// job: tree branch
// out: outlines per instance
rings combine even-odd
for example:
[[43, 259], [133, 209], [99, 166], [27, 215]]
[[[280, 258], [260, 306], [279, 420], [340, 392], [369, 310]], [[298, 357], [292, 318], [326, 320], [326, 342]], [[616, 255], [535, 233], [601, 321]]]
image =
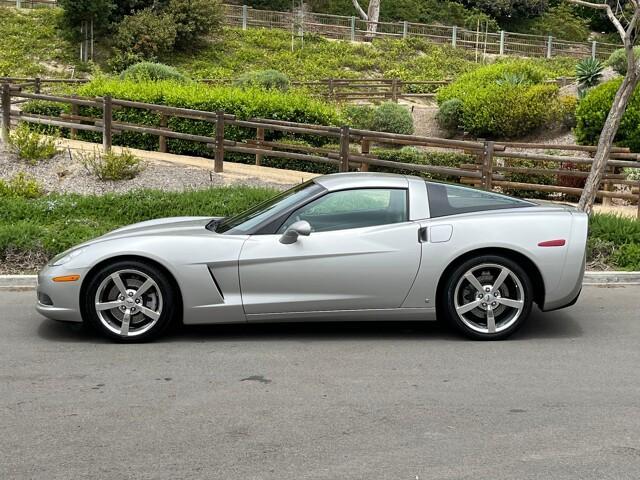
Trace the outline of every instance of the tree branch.
[[356, 10], [360, 17], [364, 20], [369, 20], [368, 16], [361, 7], [358, 2], [358, 0], [352, 0], [352, 2]]
[[614, 13], [610, 6], [606, 3], [595, 3], [582, 0], [569, 0], [570, 4], [571, 3], [596, 9], [605, 10], [609, 19], [613, 23], [624, 42], [628, 35], [627, 31], [625, 29]]

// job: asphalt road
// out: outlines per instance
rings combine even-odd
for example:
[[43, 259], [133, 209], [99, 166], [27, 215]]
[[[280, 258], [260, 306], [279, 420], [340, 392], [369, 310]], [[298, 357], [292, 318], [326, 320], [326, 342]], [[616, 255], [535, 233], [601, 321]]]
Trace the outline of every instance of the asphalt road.
[[578, 304], [568, 310], [546, 313], [535, 312], [528, 325], [509, 341], [486, 343], [463, 340], [437, 324], [383, 323], [214, 326], [184, 329], [153, 345], [123, 345], [108, 343], [82, 329], [42, 319], [32, 310], [33, 292], [0, 292], [0, 479], [127, 479], [408, 479], [637, 479], [640, 475], [640, 287], [586, 288]]

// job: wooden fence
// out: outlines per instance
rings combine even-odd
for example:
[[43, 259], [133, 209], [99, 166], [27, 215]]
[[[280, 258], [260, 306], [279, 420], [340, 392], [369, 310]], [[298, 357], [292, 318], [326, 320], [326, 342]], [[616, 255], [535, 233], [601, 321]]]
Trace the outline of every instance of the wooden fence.
[[[386, 79], [343, 79], [334, 78], [312, 81], [292, 81], [291, 86], [303, 88], [312, 95], [343, 102], [360, 100], [367, 101], [382, 101], [386, 100], [396, 102], [400, 99], [427, 99], [434, 98], [438, 89], [442, 86], [449, 84], [451, 80], [424, 80], [406, 81], [398, 78]], [[23, 88], [32, 88], [35, 93], [40, 93], [48, 86], [66, 84], [79, 84], [88, 83], [90, 79], [62, 79], [18, 77], [0, 77], [0, 83], [8, 82]], [[200, 83], [226, 85], [233, 83], [233, 79], [198, 79]]]
[[[494, 32], [469, 30], [455, 26], [406, 22], [369, 22], [354, 16], [343, 16], [308, 12], [301, 10], [284, 12], [249, 8], [245, 5], [225, 5], [224, 21], [228, 26], [244, 28], [276, 28], [290, 31], [299, 38], [303, 38], [305, 34], [311, 33], [334, 39], [357, 41], [370, 40], [374, 38], [402, 38], [415, 37], [424, 39], [432, 43], [441, 44], [476, 51], [478, 55], [514, 55], [532, 57], [566, 57], [607, 59], [615, 49], [622, 48], [622, 45], [599, 42], [577, 42], [560, 39], [550, 36], [533, 35], [503, 31]], [[58, 0], [0, 0], [0, 6], [14, 6], [24, 8], [56, 6]], [[375, 23], [375, 33], [371, 33], [371, 25]]]
[[[103, 97], [99, 98], [85, 98], [24, 92], [20, 87], [6, 83], [2, 85], [2, 141], [7, 141], [12, 123], [24, 122], [67, 129], [73, 139], [80, 130], [100, 133], [104, 150], [111, 149], [114, 137], [123, 132], [136, 132], [158, 137], [158, 151], [167, 152], [167, 139], [176, 139], [204, 143], [213, 150], [213, 171], [223, 172], [225, 153], [230, 152], [253, 155], [258, 166], [267, 157], [334, 165], [338, 171], [367, 170], [372, 166], [447, 177], [485, 189], [520, 190], [580, 195], [581, 186], [545, 185], [510, 179], [508, 174], [537, 175], [549, 175], [557, 177], [584, 179], [589, 173], [577, 167], [594, 162], [587, 154], [596, 151], [594, 146], [556, 145], [504, 142], [455, 140], [411, 135], [403, 135], [354, 129], [347, 126], [326, 126], [259, 118], [242, 119], [224, 112], [210, 112]], [[628, 180], [620, 168], [640, 169], [640, 155], [623, 148], [615, 147], [608, 162], [609, 170], [605, 176], [597, 197], [608, 199], [614, 198], [637, 202], [640, 217], [640, 181]], [[406, 163], [381, 158], [372, 145], [429, 147], [438, 151], [465, 153], [469, 162], [454, 166]], [[69, 113], [56, 117], [27, 113], [11, 108], [12, 104], [31, 100], [41, 100], [70, 105]], [[266, 139], [265, 132], [279, 132], [289, 135], [300, 135], [330, 139], [338, 148], [316, 147]], [[157, 125], [145, 125], [122, 122], [114, 118], [114, 111], [124, 108], [140, 109], [157, 115]], [[211, 124], [211, 135], [199, 135], [172, 130], [168, 125], [171, 117], [199, 120]], [[226, 126], [256, 131], [249, 139], [236, 141], [225, 138]], [[91, 107], [102, 111], [100, 118], [80, 115], [80, 107]], [[535, 167], [514, 166], [521, 159], [540, 165]], [[561, 156], [538, 152], [553, 150], [575, 153]], [[547, 167], [551, 161], [555, 167]]]

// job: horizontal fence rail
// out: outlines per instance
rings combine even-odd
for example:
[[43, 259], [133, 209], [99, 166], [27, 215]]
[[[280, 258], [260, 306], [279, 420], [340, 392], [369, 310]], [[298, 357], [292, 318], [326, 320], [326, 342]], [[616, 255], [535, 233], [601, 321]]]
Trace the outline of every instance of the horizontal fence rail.
[[[233, 5], [225, 4], [224, 20], [226, 25], [245, 29], [250, 28], [272, 28], [288, 30], [298, 37], [311, 33], [333, 39], [356, 41], [368, 41], [374, 38], [404, 38], [413, 37], [422, 38], [432, 43], [476, 51], [483, 54], [502, 55], [514, 55], [530, 57], [566, 57], [607, 59], [615, 49], [622, 48], [622, 45], [594, 41], [588, 42], [577, 42], [560, 39], [554, 37], [501, 31], [495, 32], [474, 31], [455, 26], [406, 22], [369, 22], [354, 16], [345, 16], [317, 13], [300, 10], [285, 12], [250, 8], [245, 5]], [[57, 0], [0, 0], [0, 6], [11, 6], [21, 8], [57, 7]]]
[[[112, 98], [108, 96], [96, 98], [28, 93], [9, 83], [3, 83], [1, 96], [2, 116], [1, 139], [8, 141], [11, 126], [23, 122], [60, 128], [71, 138], [77, 138], [79, 130], [101, 133], [103, 149], [107, 152], [123, 132], [134, 132], [158, 137], [157, 149], [162, 152], [170, 151], [168, 140], [179, 140], [206, 144], [212, 153], [214, 172], [223, 172], [225, 153], [239, 153], [254, 156], [256, 165], [261, 165], [266, 157], [332, 165], [339, 171], [382, 169], [441, 177], [476, 186], [486, 190], [546, 192], [580, 196], [596, 146], [591, 146], [461, 140], [389, 133], [355, 129], [345, 126], [328, 126], [261, 118], [239, 118], [221, 111], [215, 112], [188, 109]], [[640, 218], [640, 181], [627, 179], [622, 168], [640, 169], [640, 155], [626, 148], [614, 147], [609, 157], [607, 170], [597, 194], [606, 202], [613, 198], [637, 202]], [[380, 148], [396, 148], [404, 146], [426, 147], [424, 151], [458, 153], [462, 159], [458, 165], [440, 165], [404, 162], [382, 157]], [[12, 109], [12, 102], [42, 100], [67, 105], [66, 113], [56, 116], [39, 115]], [[156, 118], [155, 124], [136, 124], [119, 120], [117, 112], [122, 109], [136, 109], [151, 113], [146, 119]], [[172, 118], [197, 120], [210, 127], [195, 134], [174, 130], [169, 125]], [[290, 143], [274, 134], [327, 140], [311, 144]], [[240, 141], [224, 137], [227, 132], [245, 131], [249, 137]], [[534, 180], [541, 175], [554, 181], [540, 183]]]

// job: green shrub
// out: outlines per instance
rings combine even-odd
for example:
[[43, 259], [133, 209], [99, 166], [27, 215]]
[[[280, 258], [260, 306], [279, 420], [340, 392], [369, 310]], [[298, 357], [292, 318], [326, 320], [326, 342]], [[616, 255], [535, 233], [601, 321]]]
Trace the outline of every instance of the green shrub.
[[[145, 82], [100, 78], [77, 89], [80, 95], [92, 97], [110, 95], [114, 98], [214, 112], [222, 110], [241, 119], [256, 117], [325, 125], [340, 125], [343, 119], [335, 106], [309, 97], [299, 92], [284, 92], [228, 87], [206, 87], [201, 84], [191, 83], [184, 84], [171, 81]], [[209, 121], [171, 117], [168, 125], [173, 131], [215, 137], [215, 125]], [[113, 144], [133, 148], [148, 150], [158, 150], [158, 136], [132, 132], [123, 132], [113, 136]], [[122, 108], [113, 111], [114, 120], [151, 126], [160, 126], [161, 114], [132, 108]], [[212, 157], [215, 152], [203, 143], [174, 139], [167, 139], [168, 149], [171, 153]], [[225, 126], [225, 139], [239, 141], [255, 137], [255, 129]], [[77, 138], [99, 143], [102, 137], [99, 133], [80, 131]], [[79, 113], [90, 116], [101, 116], [101, 109], [81, 107]], [[225, 158], [231, 161], [251, 161], [251, 157], [238, 154], [227, 154]], [[267, 132], [266, 141], [282, 138], [284, 134], [277, 132]], [[326, 138], [310, 137], [304, 139], [318, 145], [326, 142]], [[37, 114], [37, 106], [28, 105], [30, 110]]]
[[440, 128], [449, 131], [454, 131], [458, 129], [462, 123], [463, 107], [462, 101], [456, 98], [452, 98], [443, 102], [439, 107], [436, 117], [437, 122]]
[[408, 108], [393, 102], [384, 102], [375, 109], [372, 120], [371, 130], [375, 131], [409, 135], [414, 133], [414, 128], [412, 114]]
[[573, 96], [560, 96], [559, 99], [559, 110], [558, 115], [563, 126], [568, 129], [573, 129], [576, 125], [576, 118], [577, 98]]
[[15, 130], [10, 133], [9, 144], [20, 159], [28, 162], [34, 164], [41, 160], [45, 160], [51, 158], [56, 155], [58, 151], [55, 145], [55, 139], [44, 137], [41, 133], [31, 130], [27, 124], [20, 124]]
[[41, 197], [44, 193], [42, 186], [32, 177], [23, 172], [19, 172], [7, 181], [0, 180], [0, 198], [7, 197], [18, 197], [30, 199]]
[[463, 75], [451, 84], [440, 89], [437, 96], [438, 103], [442, 104], [448, 100], [457, 99], [462, 102], [462, 129], [476, 136], [507, 137], [517, 137], [529, 133], [555, 119], [558, 109], [558, 86], [551, 84], [543, 84], [544, 80], [549, 76], [550, 72], [534, 63], [523, 61], [513, 61], [506, 63], [499, 63], [483, 67]]
[[598, 214], [590, 216], [590, 236], [612, 242], [617, 245], [621, 245], [627, 243], [631, 243], [640, 244], [640, 221], [610, 214]]
[[145, 164], [137, 157], [127, 150], [123, 150], [120, 154], [113, 151], [105, 153], [94, 151], [90, 153], [85, 152], [79, 153], [79, 158], [80, 162], [88, 172], [103, 181], [113, 181], [134, 179], [145, 167]]
[[[626, 75], [627, 69], [627, 62], [625, 49], [621, 48], [616, 50], [611, 54], [606, 63], [615, 71], [621, 75]], [[640, 59], [640, 45], [634, 47], [634, 54], [637, 59]]]
[[635, 180], [640, 182], [640, 169], [634, 168], [626, 168], [625, 167], [624, 172], [626, 175], [628, 180]]
[[159, 14], [148, 8], [125, 17], [119, 25], [115, 34], [114, 43], [117, 52], [111, 60], [112, 67], [123, 69], [134, 63], [144, 60], [154, 61], [172, 51], [176, 42], [177, 28], [172, 16], [165, 14]]
[[375, 106], [364, 104], [348, 104], [343, 107], [342, 113], [350, 127], [358, 129], [370, 130], [373, 124], [375, 110]]
[[120, 78], [124, 80], [149, 81], [171, 80], [179, 82], [185, 82], [189, 79], [181, 73], [174, 67], [158, 63], [148, 62], [141, 62], [130, 66], [120, 74]]
[[585, 90], [597, 85], [601, 79], [604, 66], [599, 60], [591, 58], [586, 58], [578, 63], [576, 67], [576, 76], [580, 90]]
[[575, 6], [564, 3], [560, 3], [550, 8], [540, 15], [534, 16], [524, 15], [515, 15], [503, 23], [504, 30], [537, 35], [551, 35], [557, 38], [573, 41], [582, 42], [587, 40], [590, 33], [588, 21], [580, 17]]
[[613, 254], [612, 259], [613, 263], [618, 267], [624, 270], [636, 271], [640, 270], [640, 244], [636, 243], [622, 244]]
[[[373, 149], [372, 153], [376, 155], [383, 160], [420, 165], [427, 165], [458, 168], [463, 164], [468, 163], [473, 163], [474, 159], [470, 155], [448, 152], [426, 151], [415, 147], [404, 147], [400, 149], [387, 149], [379, 148]], [[435, 173], [420, 173], [408, 169], [377, 166], [371, 165], [369, 171], [386, 172], [413, 175], [417, 175], [436, 180], [458, 180], [457, 176]]]
[[[578, 143], [588, 145], [596, 145], [616, 93], [622, 82], [622, 78], [616, 78], [590, 89], [584, 98], [579, 102], [576, 112], [576, 124], [575, 133]], [[618, 145], [628, 147], [635, 152], [640, 151], [640, 89], [636, 89], [631, 98], [620, 124], [615, 140]]]
[[289, 90], [290, 84], [289, 78], [284, 74], [275, 70], [262, 70], [260, 71], [247, 72], [235, 80], [234, 85], [243, 88], [253, 88], [255, 87], [267, 90], [279, 90], [284, 92]]
[[195, 46], [199, 46], [203, 42], [204, 38], [218, 32], [221, 28], [223, 20], [223, 8], [221, 3], [217, 0], [169, 0], [168, 4], [162, 12], [172, 18], [176, 28], [175, 47], [181, 50], [192, 51]]

